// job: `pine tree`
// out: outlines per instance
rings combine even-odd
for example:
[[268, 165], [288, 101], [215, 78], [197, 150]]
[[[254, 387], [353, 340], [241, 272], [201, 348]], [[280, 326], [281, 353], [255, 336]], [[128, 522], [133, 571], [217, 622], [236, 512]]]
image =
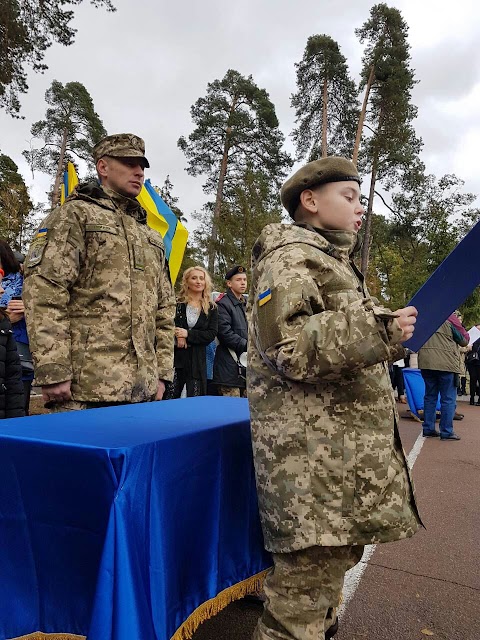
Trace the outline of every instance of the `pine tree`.
[[370, 186], [365, 220], [361, 267], [362, 271], [366, 273], [369, 257], [373, 206], [377, 181], [384, 179], [392, 181], [395, 173], [409, 168], [416, 161], [422, 145], [411, 124], [418, 110], [411, 103], [411, 91], [415, 83], [414, 72], [410, 66], [410, 46], [407, 40], [408, 28], [399, 11], [384, 4], [378, 4], [371, 8], [370, 18], [356, 33], [362, 43], [366, 43], [363, 61], [361, 88], [365, 87], [365, 97], [359, 120], [353, 156], [354, 164], [359, 157], [360, 142], [367, 127], [369, 134], [365, 142], [365, 157], [362, 163], [369, 167], [370, 179]]
[[78, 82], [71, 82], [64, 85], [55, 80], [45, 94], [45, 99], [49, 107], [46, 112], [45, 119], [35, 122], [31, 128], [31, 133], [34, 138], [42, 139], [44, 143], [42, 148], [28, 150], [23, 152], [33, 171], [38, 170], [50, 174], [54, 178], [51, 199], [52, 208], [58, 204], [60, 195], [60, 186], [62, 174], [68, 161], [82, 160], [86, 162], [90, 169], [93, 169], [92, 148], [106, 133], [102, 122], [94, 109], [92, 98], [84, 85]]
[[29, 241], [35, 225], [35, 209], [29, 196], [28, 191], [22, 176], [18, 172], [18, 167], [8, 155], [0, 154], [0, 236], [14, 248], [20, 250], [24, 249]]
[[[26, 66], [30, 66], [35, 72], [43, 72], [48, 66], [43, 62], [46, 51], [55, 41], [65, 46], [73, 44], [76, 31], [70, 24], [75, 12], [68, 8], [81, 4], [84, 0], [51, 0], [47, 2], [35, 0], [2, 0], [0, 11], [0, 108], [4, 108], [12, 117], [20, 117], [20, 95], [28, 91]], [[91, 0], [91, 4], [98, 7], [103, 5], [108, 11], [115, 11], [110, 0]]]
[[[268, 177], [247, 167], [241, 177], [226, 190], [218, 223], [217, 257], [216, 258], [217, 270], [213, 277], [217, 286], [223, 288], [224, 284], [223, 275], [234, 265], [238, 264], [250, 269], [251, 253], [254, 242], [266, 224], [282, 222], [282, 211], [277, 194], [272, 193]], [[194, 233], [196, 246], [207, 254], [210, 241], [211, 231], [211, 214], [213, 203], [206, 205], [202, 214], [196, 216], [200, 223], [199, 227]]]
[[397, 192], [393, 194], [391, 212], [388, 217], [373, 215], [373, 225], [372, 260], [369, 272], [369, 286], [372, 292], [389, 306], [395, 308], [404, 306], [454, 248], [470, 229], [480, 218], [480, 209], [473, 207], [475, 195], [463, 191], [464, 182], [453, 175], [446, 175], [438, 180], [433, 176], [417, 175], [415, 181], [403, 182]]
[[196, 127], [187, 139], [180, 137], [178, 145], [188, 158], [187, 172], [194, 176], [206, 174], [204, 189], [207, 194], [216, 194], [211, 216], [211, 236], [208, 248], [208, 270], [214, 274], [216, 257], [218, 250], [218, 229], [225, 193], [240, 177], [248, 167], [269, 177], [273, 188], [279, 186], [292, 162], [290, 157], [282, 151], [283, 136], [279, 129], [274, 107], [266, 91], [257, 87], [250, 75], [247, 79], [236, 71], [230, 69], [222, 80], [216, 80], [208, 85], [206, 96], [198, 99], [191, 109], [192, 119]]
[[296, 146], [297, 158], [302, 159], [307, 156], [311, 160], [329, 155], [341, 155], [348, 156], [352, 154], [355, 126], [359, 116], [356, 87], [349, 73], [346, 59], [340, 51], [338, 43], [326, 35], [309, 36], [302, 60], [295, 65], [297, 72], [297, 92], [291, 96], [291, 102], [296, 114], [296, 126], [292, 135]]

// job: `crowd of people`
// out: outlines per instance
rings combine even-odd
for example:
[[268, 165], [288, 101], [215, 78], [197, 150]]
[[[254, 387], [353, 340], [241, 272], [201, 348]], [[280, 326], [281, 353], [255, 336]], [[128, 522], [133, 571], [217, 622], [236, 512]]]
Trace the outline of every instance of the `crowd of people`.
[[[421, 524], [409, 472], [396, 425], [398, 418], [392, 383], [401, 402], [405, 399], [402, 370], [407, 355], [402, 345], [413, 335], [417, 313], [413, 306], [391, 311], [372, 298], [354, 261], [364, 211], [360, 199], [360, 178], [354, 163], [344, 158], [330, 157], [308, 163], [291, 176], [282, 187], [281, 200], [293, 223], [268, 225], [253, 246], [248, 320], [246, 310], [247, 268], [235, 264], [225, 275], [225, 291], [214, 297], [210, 274], [200, 265], [185, 270], [175, 299], [161, 236], [146, 225], [146, 214], [135, 199], [142, 188], [147, 161], [143, 139], [131, 134], [116, 134], [103, 139], [92, 149], [99, 181], [80, 185], [61, 207], [54, 208], [40, 226], [24, 259], [1, 242], [0, 387], [0, 418], [27, 415], [33, 373], [47, 407], [56, 412], [209, 394], [246, 397], [247, 385], [259, 505], [266, 548], [272, 553], [274, 568], [265, 581], [265, 608], [255, 633], [255, 640], [329, 638], [337, 631], [336, 613], [345, 572], [360, 560], [364, 545], [411, 537]], [[468, 336], [457, 318], [451, 317], [419, 352], [419, 363], [426, 386], [424, 436], [455, 440], [452, 406], [455, 375], [460, 375], [458, 348], [467, 348]], [[480, 374], [480, 339], [466, 355], [474, 394]], [[439, 391], [443, 402], [439, 433], [435, 428], [435, 406]], [[395, 362], [389, 378], [386, 362]]]

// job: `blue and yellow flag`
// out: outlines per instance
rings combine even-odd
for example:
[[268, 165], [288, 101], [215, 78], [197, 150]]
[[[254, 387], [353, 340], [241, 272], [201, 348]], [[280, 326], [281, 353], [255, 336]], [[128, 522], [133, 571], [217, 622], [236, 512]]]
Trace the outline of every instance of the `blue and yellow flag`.
[[[137, 199], [147, 213], [147, 224], [162, 235], [164, 242], [171, 280], [174, 285], [179, 272], [188, 240], [188, 232], [180, 221], [151, 185], [150, 180], [146, 180]], [[79, 183], [74, 165], [69, 161], [61, 187], [61, 205]]]
[[153, 187], [149, 179], [145, 181], [141, 192], [137, 198], [141, 205], [147, 211], [147, 224], [153, 229], [159, 232], [163, 237], [172, 283], [175, 283], [177, 277], [180, 269], [187, 243], [188, 237], [188, 232], [181, 222], [163, 200]]

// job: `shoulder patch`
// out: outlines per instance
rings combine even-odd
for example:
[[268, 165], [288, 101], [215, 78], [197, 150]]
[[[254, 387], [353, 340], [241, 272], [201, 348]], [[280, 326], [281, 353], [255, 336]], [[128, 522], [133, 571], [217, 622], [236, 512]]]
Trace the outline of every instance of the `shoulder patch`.
[[37, 237], [34, 239], [31, 245], [27, 259], [26, 264], [27, 267], [33, 267], [37, 265], [41, 262], [45, 248], [47, 245], [47, 236], [45, 233], [43, 236]]
[[258, 306], [262, 306], [271, 300], [272, 296], [270, 287], [258, 295]]

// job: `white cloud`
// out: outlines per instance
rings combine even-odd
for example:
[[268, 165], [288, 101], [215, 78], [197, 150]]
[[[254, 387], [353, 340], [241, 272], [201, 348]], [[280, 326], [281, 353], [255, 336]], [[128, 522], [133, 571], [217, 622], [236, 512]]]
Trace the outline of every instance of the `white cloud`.
[[[47, 177], [36, 174], [34, 182], [20, 153], [28, 146], [30, 123], [43, 117], [45, 111], [44, 94], [53, 79], [82, 81], [92, 95], [96, 109], [109, 132], [132, 131], [145, 138], [148, 156], [152, 166], [148, 176], [159, 185], [169, 173], [182, 208], [189, 214], [203, 205], [202, 179], [187, 176], [185, 158], [176, 145], [178, 137], [191, 132], [190, 107], [206, 90], [207, 83], [222, 77], [229, 67], [252, 76], [259, 86], [266, 89], [275, 105], [288, 150], [293, 151], [289, 135], [294, 122], [294, 114], [290, 107], [290, 95], [295, 89], [295, 62], [300, 61], [308, 37], [315, 33], [327, 33], [338, 41], [355, 78], [361, 67], [362, 49], [353, 31], [365, 21], [374, 2], [367, 0], [347, 0], [340, 4], [335, 0], [245, 0], [235, 3], [213, 0], [186, 3], [151, 0], [114, 0], [118, 10], [113, 14], [94, 9], [86, 2], [75, 10], [76, 44], [67, 48], [52, 46], [45, 59], [50, 69], [43, 75], [29, 74], [30, 91], [22, 98], [24, 121], [13, 120], [0, 112], [0, 150], [15, 159], [31, 188], [34, 199], [44, 201], [49, 182]], [[412, 96], [419, 109], [416, 127], [425, 144], [423, 155], [428, 170], [439, 175], [454, 172], [466, 180], [469, 191], [480, 193], [480, 180], [475, 169], [479, 139], [478, 114], [480, 110], [480, 57], [477, 52], [480, 28], [473, 0], [458, 0], [454, 7], [429, 0], [397, 0], [395, 4], [409, 25], [409, 40], [412, 46], [412, 63], [419, 81]]]

